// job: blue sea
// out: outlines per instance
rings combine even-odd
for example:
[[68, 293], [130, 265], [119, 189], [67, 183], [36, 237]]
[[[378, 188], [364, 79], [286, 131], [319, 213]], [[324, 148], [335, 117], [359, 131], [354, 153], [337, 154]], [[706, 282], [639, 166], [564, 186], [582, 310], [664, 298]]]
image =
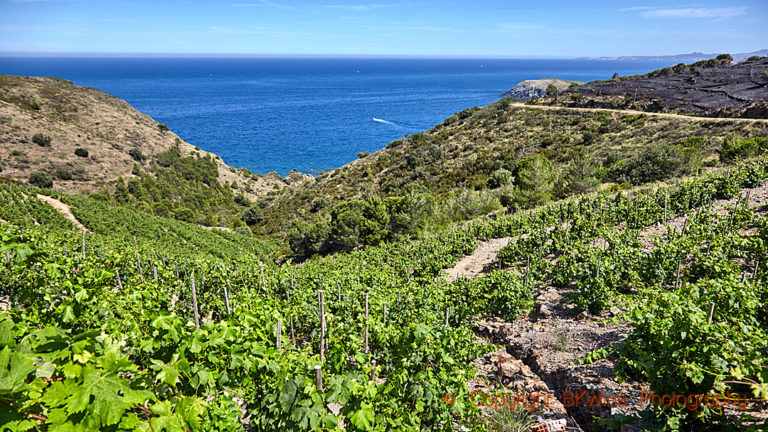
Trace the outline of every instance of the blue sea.
[[624, 75], [644, 73], [670, 64], [656, 61], [492, 59], [296, 58], [222, 58], [0, 57], [0, 73], [31, 76], [54, 76], [70, 80], [78, 85], [94, 87], [128, 101], [137, 109], [168, 125], [172, 130], [190, 143], [219, 155], [229, 164], [263, 174], [273, 171], [285, 176], [292, 168], [309, 173], [335, 168], [355, 159], [358, 152], [379, 150], [392, 140], [429, 128], [454, 113], [468, 107], [486, 105], [498, 99], [499, 95], [522, 80], [550, 77], [584, 81], [610, 78], [614, 72]]

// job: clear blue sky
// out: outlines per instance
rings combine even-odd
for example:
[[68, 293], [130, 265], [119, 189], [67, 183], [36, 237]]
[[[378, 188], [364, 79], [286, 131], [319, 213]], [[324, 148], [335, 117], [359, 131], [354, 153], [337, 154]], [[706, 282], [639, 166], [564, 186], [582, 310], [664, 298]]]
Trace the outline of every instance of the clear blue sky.
[[405, 2], [382, 0], [371, 2], [340, 0], [305, 1], [301, 0], [160, 1], [144, 0], [0, 0], [0, 52], [115, 53], [188, 53], [446, 55], [565, 57], [674, 54], [692, 52], [748, 52], [768, 47], [768, 2], [761, 0], [726, 2], [683, 0], [679, 3], [666, 1], [551, 1], [453, 0]]

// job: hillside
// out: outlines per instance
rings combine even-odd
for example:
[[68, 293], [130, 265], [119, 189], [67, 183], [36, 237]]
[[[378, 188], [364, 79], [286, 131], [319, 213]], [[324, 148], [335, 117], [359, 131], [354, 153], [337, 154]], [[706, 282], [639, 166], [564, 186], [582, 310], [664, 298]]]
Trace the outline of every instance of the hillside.
[[[724, 165], [742, 156], [723, 152], [724, 148], [758, 145], [750, 139], [768, 136], [768, 121], [714, 119], [605, 110], [588, 110], [517, 105], [503, 99], [486, 107], [469, 109], [450, 117], [430, 130], [390, 143], [386, 148], [319, 176], [315, 182], [308, 182], [263, 200], [264, 218], [259, 228], [266, 233], [284, 233], [289, 221], [326, 221], [330, 226], [300, 227], [301, 236], [308, 238], [349, 234], [346, 221], [334, 231], [334, 223], [344, 216], [333, 206], [342, 201], [409, 196], [404, 202], [390, 202], [381, 223], [391, 236], [396, 230], [405, 235], [422, 228], [422, 223], [437, 224], [470, 218], [503, 204], [511, 209], [539, 204], [551, 199], [603, 188], [618, 188], [693, 174], [700, 170]], [[309, 247], [308, 251], [321, 251], [319, 247]], [[395, 207], [407, 203], [408, 209]]]
[[[555, 102], [560, 105], [568, 106], [634, 109], [651, 112], [675, 112], [699, 116], [746, 118], [768, 118], [768, 57], [752, 57], [742, 62], [732, 62], [731, 56], [726, 54], [713, 59], [705, 60], [687, 65], [683, 63], [638, 76], [620, 77], [611, 80], [594, 82], [571, 88]], [[548, 98], [538, 103], [554, 103], [553, 99]]]
[[[136, 110], [125, 101], [92, 88], [80, 87], [62, 79], [0, 75], [0, 176], [25, 184], [29, 182], [31, 172], [45, 172], [51, 176], [53, 190], [70, 193], [116, 192], [125, 185], [119, 179], [128, 184], [130, 195], [123, 201], [160, 215], [174, 215], [167, 204], [158, 209], [159, 202], [166, 198], [169, 203], [183, 204], [194, 191], [219, 195], [226, 200], [226, 195], [240, 195], [249, 200], [255, 200], [274, 190], [285, 187], [288, 183], [274, 174], [262, 176], [228, 166], [218, 156], [201, 150], [185, 142], [163, 125]], [[209, 218], [195, 222], [211, 225], [222, 224], [229, 226], [237, 210], [232, 204], [209, 210]], [[169, 185], [162, 198], [154, 191], [150, 178]], [[137, 189], [148, 190], [149, 194], [136, 194]], [[142, 187], [130, 187], [132, 179]], [[230, 186], [234, 193], [222, 189]], [[178, 218], [192, 221], [191, 217]]]

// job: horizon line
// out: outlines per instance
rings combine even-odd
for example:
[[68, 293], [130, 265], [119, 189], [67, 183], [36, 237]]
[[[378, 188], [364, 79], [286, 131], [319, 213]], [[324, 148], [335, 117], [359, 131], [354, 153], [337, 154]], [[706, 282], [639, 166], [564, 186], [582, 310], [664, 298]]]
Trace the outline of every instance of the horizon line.
[[546, 55], [540, 56], [520, 55], [486, 54], [447, 55], [443, 54], [367, 54], [345, 53], [324, 53], [320, 54], [298, 53], [204, 53], [167, 52], [161, 53], [143, 52], [22, 52], [6, 51], [8, 52], [0, 52], [0, 57], [154, 57], [221, 58], [461, 58], [494, 59], [570, 59], [587, 58], [583, 56], [568, 56]]

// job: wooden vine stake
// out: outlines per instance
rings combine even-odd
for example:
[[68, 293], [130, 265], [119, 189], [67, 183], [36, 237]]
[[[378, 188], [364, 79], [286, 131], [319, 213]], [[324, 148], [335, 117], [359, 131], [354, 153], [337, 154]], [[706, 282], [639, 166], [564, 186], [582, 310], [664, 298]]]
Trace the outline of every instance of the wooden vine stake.
[[385, 302], [383, 305], [383, 325], [386, 326], [387, 318], [387, 306]]
[[337, 301], [340, 302], [342, 301], [341, 291], [341, 287], [338, 281], [336, 282], [337, 288]]
[[228, 289], [229, 285], [229, 281], [227, 280], [225, 285], [223, 288], [224, 292], [224, 296], [226, 311], [227, 315], [231, 315], [231, 311], [229, 298]]
[[757, 275], [759, 266], [759, 261], [756, 261], [755, 264], [754, 271], [753, 271], [751, 279], [754, 281]]
[[153, 273], [154, 281], [156, 281], [157, 283], [158, 279], [157, 269], [156, 265], [153, 264]]
[[63, 247], [64, 256], [67, 257], [68, 255], [68, 250], [66, 246]]
[[364, 336], [364, 352], [367, 353], [369, 352], [369, 344], [368, 337], [369, 339], [368, 330], [368, 323], [369, 301], [369, 293], [365, 293], [365, 310], [364, 319], [365, 323]]
[[319, 289], [318, 294], [319, 309], [320, 325], [320, 345], [319, 343], [320, 362], [323, 363], [324, 361], [325, 342], [326, 334], [326, 327], [324, 305], [324, 291]]
[[445, 326], [448, 326], [449, 324], [449, 316], [450, 308], [448, 307], [446, 307], [445, 316]]
[[294, 324], [293, 317], [292, 313], [289, 318], [290, 332], [292, 342], [293, 341], [295, 341]]
[[710, 305], [710, 309], [708, 317], [708, 324], [711, 325], [713, 318], [714, 311], [715, 307], [715, 303], [711, 301]]
[[370, 381], [374, 381], [375, 379], [376, 364], [377, 364], [376, 360], [372, 360], [371, 363], [372, 366], [370, 379], [372, 380]]
[[135, 252], [137, 265], [142, 281], [143, 282], [145, 282], [143, 271], [141, 264], [135, 235], [134, 234], [133, 239]]
[[266, 293], [266, 284], [265, 280], [264, 271], [263, 267], [260, 267], [261, 273], [262, 288]]
[[120, 274], [118, 269], [114, 269], [116, 270], [116, 276], [118, 284], [118, 287], [121, 291], [123, 288], [123, 286], [121, 281]]
[[524, 282], [524, 288], [528, 289], [527, 288], [529, 283], [530, 265], [530, 256], [528, 256], [526, 262], [526, 270]]
[[197, 331], [199, 328], [199, 315], [197, 299], [196, 290], [195, 280], [192, 276], [191, 283], [192, 296], [194, 315], [195, 323], [195, 327]]
[[321, 365], [316, 365], [314, 366], [315, 376], [315, 381], [316, 387], [318, 391], [322, 391], [323, 387], [322, 382], [322, 369]]
[[602, 254], [601, 254], [599, 255], [598, 256], [598, 260], [597, 264], [596, 273], [595, 277], [598, 278], [600, 277], [600, 273], [602, 257]]
[[82, 257], [84, 261], [86, 258], [86, 247], [85, 236], [86, 232], [84, 227], [82, 230]]
[[678, 263], [676, 274], [676, 278], [674, 286], [676, 288], [674, 289], [678, 288], [680, 281], [680, 277], [682, 262], [682, 258]]
[[[6, 260], [9, 265], [11, 261], [10, 253], [7, 249], [5, 252], [5, 254]], [[65, 254], [66, 256], [66, 251]]]
[[276, 346], [276, 350], [280, 351], [282, 347], [281, 343], [282, 341], [282, 319], [278, 317], [277, 322], [275, 329]]

